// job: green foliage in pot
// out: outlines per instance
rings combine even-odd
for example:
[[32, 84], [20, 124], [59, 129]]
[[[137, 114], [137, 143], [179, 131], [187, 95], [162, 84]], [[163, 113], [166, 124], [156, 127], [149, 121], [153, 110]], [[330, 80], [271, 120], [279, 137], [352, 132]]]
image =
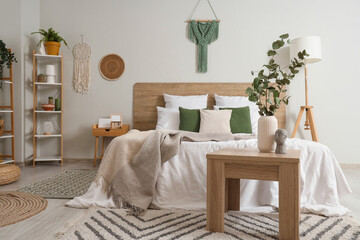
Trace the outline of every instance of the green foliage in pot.
[[[279, 39], [272, 43], [272, 48], [267, 52], [267, 56], [270, 58], [267, 64], [263, 65], [263, 69], [260, 70], [253, 80], [252, 87], [247, 88], [246, 92], [249, 96], [249, 100], [256, 103], [259, 109], [259, 114], [262, 116], [274, 116], [275, 112], [280, 107], [281, 103], [288, 104], [290, 96], [286, 94], [287, 90], [285, 85], [289, 85], [291, 80], [299, 73], [299, 69], [304, 65], [304, 57], [308, 55], [305, 50], [298, 53], [298, 58], [291, 59], [290, 65], [281, 68], [279, 64], [275, 62], [275, 57], [278, 53], [278, 50], [286, 44], [290, 44], [289, 34], [284, 34], [279, 37]], [[254, 76], [254, 70], [250, 73]], [[282, 92], [284, 95], [280, 96]]]
[[[9, 69], [11, 66], [13, 62], [17, 62], [16, 58], [14, 53], [10, 53], [10, 52], [7, 48], [5, 43], [1, 40], [0, 41], [0, 78], [3, 77], [3, 69], [5, 66]], [[3, 87], [3, 83], [0, 79], [0, 89], [4, 88]]]
[[43, 41], [44, 43], [49, 41], [60, 42], [58, 43], [64, 42], [65, 45], [68, 46], [66, 41], [58, 34], [60, 33], [55, 31], [51, 28], [49, 28], [48, 31], [47, 31], [43, 29], [39, 29], [39, 31], [37, 32], [33, 32], [30, 34], [39, 34], [43, 36], [43, 38], [39, 41], [38, 45], [40, 45]]

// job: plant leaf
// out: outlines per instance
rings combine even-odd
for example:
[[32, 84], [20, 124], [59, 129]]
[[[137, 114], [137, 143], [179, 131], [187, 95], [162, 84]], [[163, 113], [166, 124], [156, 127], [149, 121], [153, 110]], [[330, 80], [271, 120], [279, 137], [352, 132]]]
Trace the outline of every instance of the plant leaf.
[[280, 36], [281, 39], [285, 39], [289, 38], [289, 34], [287, 33]]

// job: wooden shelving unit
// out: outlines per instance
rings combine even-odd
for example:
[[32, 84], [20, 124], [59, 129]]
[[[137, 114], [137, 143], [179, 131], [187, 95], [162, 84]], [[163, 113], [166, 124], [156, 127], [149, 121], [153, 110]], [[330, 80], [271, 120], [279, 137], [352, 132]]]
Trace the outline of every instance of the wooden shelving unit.
[[[14, 119], [14, 106], [13, 85], [13, 68], [11, 64], [9, 71], [9, 77], [0, 77], [0, 82], [1, 80], [4, 85], [9, 85], [10, 93], [10, 106], [0, 106], [0, 113], [10, 114], [11, 129], [9, 130], [5, 130], [3, 136], [0, 136], [0, 142], [3, 141], [11, 140], [11, 155], [0, 155], [1, 161], [0, 159], [0, 164], [4, 164], [11, 163], [15, 164], [15, 148]], [[13, 51], [10, 49], [7, 50], [11, 53]], [[8, 126], [7, 122], [5, 122], [5, 126]]]
[[[33, 50], [33, 166], [35, 167], [35, 162], [52, 161], [57, 161], [61, 162], [61, 166], [63, 166], [63, 105], [64, 107], [63, 100], [63, 54], [57, 56], [49, 55], [43, 55], [37, 54]], [[38, 88], [46, 88], [60, 89], [61, 111], [45, 111], [39, 107], [38, 97], [41, 92]], [[38, 123], [39, 117], [44, 116], [48, 116], [54, 115], [60, 117], [60, 133], [56, 133], [51, 135], [44, 135], [38, 133]], [[38, 70], [40, 66], [44, 62], [48, 62], [52, 64], [56, 64], [60, 69], [59, 71], [60, 75], [56, 81], [61, 81], [56, 83], [37, 82]], [[46, 141], [52, 139], [60, 142], [60, 156], [57, 151], [52, 155], [41, 156], [38, 152], [38, 149], [41, 148], [41, 141]]]

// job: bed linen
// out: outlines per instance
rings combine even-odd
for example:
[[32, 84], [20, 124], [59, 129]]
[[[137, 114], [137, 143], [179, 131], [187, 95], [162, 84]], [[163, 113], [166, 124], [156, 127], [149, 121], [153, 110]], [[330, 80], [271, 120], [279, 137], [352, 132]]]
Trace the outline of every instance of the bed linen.
[[[220, 142], [182, 142], [179, 154], [169, 160], [162, 165], [158, 176], [154, 198], [152, 202], [153, 206], [159, 208], [171, 208], [194, 209], [206, 208], [206, 154], [226, 147], [257, 148], [257, 139], [249, 139], [243, 140]], [[350, 213], [348, 209], [340, 205], [340, 198], [345, 195], [351, 192], [351, 190], [336, 159], [328, 147], [320, 143], [297, 139], [287, 139], [287, 145], [288, 149], [302, 149], [300, 160], [301, 164], [301, 212], [310, 212], [327, 216], [340, 216]], [[278, 183], [269, 181], [245, 180], [241, 180], [240, 193], [241, 191], [240, 206], [241, 209], [251, 209], [265, 206], [278, 207]], [[92, 183], [87, 193], [66, 203], [67, 206], [81, 208], [85, 208], [95, 206], [112, 208], [121, 207], [119, 199], [114, 199], [111, 189], [101, 178], [96, 182]]]

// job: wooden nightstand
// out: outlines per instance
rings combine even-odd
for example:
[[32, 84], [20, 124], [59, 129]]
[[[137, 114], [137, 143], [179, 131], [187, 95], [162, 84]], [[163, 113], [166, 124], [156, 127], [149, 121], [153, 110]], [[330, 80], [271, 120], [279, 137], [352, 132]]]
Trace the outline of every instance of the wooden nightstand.
[[[92, 135], [96, 137], [95, 147], [94, 160], [94, 167], [96, 167], [96, 161], [97, 159], [101, 159], [103, 158], [104, 150], [104, 138], [107, 137], [117, 137], [126, 134], [129, 130], [129, 125], [123, 125], [122, 128], [118, 129], [100, 128], [99, 129], [97, 124], [93, 124], [92, 127]], [[98, 143], [98, 139], [99, 137], [103, 137], [102, 142], [102, 152], [100, 157], [97, 157]]]

